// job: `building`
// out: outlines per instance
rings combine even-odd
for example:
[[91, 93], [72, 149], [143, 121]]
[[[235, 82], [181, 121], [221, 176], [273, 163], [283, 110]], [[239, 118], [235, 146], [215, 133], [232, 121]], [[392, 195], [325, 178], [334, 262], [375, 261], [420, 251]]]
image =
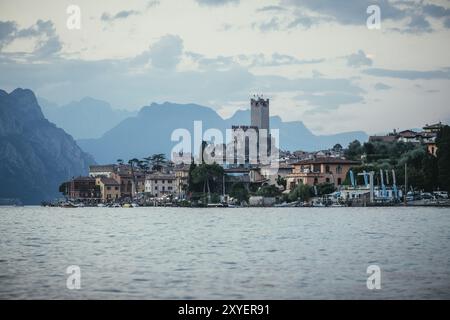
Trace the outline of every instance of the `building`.
[[90, 165], [89, 168], [89, 176], [92, 177], [98, 177], [102, 176], [111, 178], [112, 173], [113, 173], [117, 171], [117, 165], [111, 164], [107, 164], [109, 165]]
[[397, 141], [397, 136], [395, 135], [375, 135], [369, 137], [369, 142], [382, 142], [391, 143]]
[[120, 184], [115, 180], [111, 178], [105, 177], [98, 177], [94, 180], [96, 181], [96, 185], [100, 187], [101, 201], [103, 202], [107, 202], [114, 201], [118, 200], [121, 196]]
[[264, 100], [263, 98], [258, 96], [259, 97], [255, 97], [255, 99], [251, 98], [251, 125], [252, 127], [256, 127], [259, 129], [264, 129], [269, 130], [270, 126], [269, 125], [269, 99]]
[[279, 177], [285, 178], [289, 175], [292, 174], [294, 166], [290, 164], [282, 163], [280, 163], [278, 168], [275, 168], [271, 166], [263, 166], [260, 168], [260, 172], [263, 177], [269, 181], [267, 182], [271, 185], [277, 185], [278, 176]]
[[430, 125], [426, 124], [423, 128], [424, 132], [437, 134], [444, 126], [441, 122], [438, 123]]
[[[232, 125], [233, 139], [230, 145], [227, 146], [227, 152], [230, 152], [230, 148], [233, 149], [233, 162], [231, 165], [239, 164], [252, 165], [260, 164], [262, 156], [266, 157], [271, 154], [272, 146], [275, 145], [270, 134], [270, 122], [269, 99], [264, 99], [260, 96], [256, 96], [251, 99], [251, 125]], [[262, 143], [262, 139], [266, 140], [266, 144]]]
[[351, 167], [359, 164], [359, 162], [336, 158], [326, 157], [318, 158], [300, 161], [294, 164], [293, 165], [292, 173], [286, 176], [287, 184], [287, 189], [291, 190], [300, 184], [315, 185], [325, 183], [332, 183], [337, 187], [343, 184], [347, 174]]
[[100, 187], [96, 183], [96, 179], [91, 177], [85, 177], [79, 176], [81, 177], [74, 178], [68, 182], [64, 182], [60, 188], [60, 190], [65, 196], [71, 200], [86, 200], [97, 201], [101, 199]]
[[176, 192], [178, 197], [183, 199], [186, 197], [187, 187], [188, 189], [189, 177], [190, 165], [186, 164], [183, 164], [175, 166], [174, 171], [176, 179]]
[[152, 174], [148, 174], [145, 179], [145, 192], [155, 197], [172, 196], [177, 196], [177, 192], [178, 188], [176, 181], [177, 181], [177, 176], [173, 173], [154, 173]]
[[131, 174], [124, 172], [126, 173], [119, 172], [115, 172], [111, 174], [111, 178], [113, 179], [119, 184], [120, 188], [120, 193], [121, 193], [120, 197], [132, 197], [136, 195], [136, 190], [133, 177]]

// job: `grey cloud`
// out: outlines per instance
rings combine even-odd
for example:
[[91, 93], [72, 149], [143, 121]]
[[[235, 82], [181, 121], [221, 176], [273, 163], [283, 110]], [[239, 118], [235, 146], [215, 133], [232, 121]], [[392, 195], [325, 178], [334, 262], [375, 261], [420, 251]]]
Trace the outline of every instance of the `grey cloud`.
[[[368, 16], [366, 10], [369, 5], [376, 5], [380, 6], [382, 19], [397, 21], [402, 24], [389, 30], [405, 33], [414, 33], [433, 32], [428, 18], [443, 19], [443, 25], [448, 28], [450, 27], [450, 9], [442, 6], [426, 3], [422, 1], [403, 1], [381, 0], [376, 1], [370, 0], [346, 0], [345, 2], [333, 0], [280, 0], [284, 6], [300, 9], [293, 11], [293, 19], [288, 26], [289, 28], [298, 27], [310, 28], [312, 25], [332, 21], [346, 25], [365, 25]], [[406, 18], [410, 19], [404, 24]]]
[[262, 32], [276, 31], [280, 30], [281, 25], [280, 22], [279, 18], [275, 17], [272, 17], [269, 21], [257, 22], [253, 23], [252, 26], [254, 29], [258, 29]]
[[38, 20], [36, 23], [28, 28], [18, 29], [17, 24], [12, 21], [0, 22], [0, 48], [10, 43], [15, 39], [24, 38], [38, 38], [37, 44], [31, 56], [34, 58], [46, 58], [52, 56], [57, 53], [62, 49], [62, 44], [56, 33], [56, 31], [52, 21], [48, 20], [49, 21]]
[[15, 22], [11, 21], [0, 21], [0, 49], [5, 45], [12, 41], [14, 34], [17, 30], [17, 27]]
[[350, 104], [365, 102], [364, 101], [363, 97], [359, 95], [344, 93], [333, 93], [315, 94], [306, 94], [298, 95], [295, 99], [301, 101], [306, 101], [310, 105], [316, 107], [313, 111], [318, 112], [325, 112], [331, 110], [336, 109], [343, 105]]
[[196, 0], [200, 5], [207, 6], [221, 6], [229, 4], [239, 4], [240, 0]]
[[444, 22], [444, 26], [447, 28], [450, 28], [450, 18], [446, 18]]
[[284, 11], [287, 9], [281, 6], [275, 5], [270, 5], [272, 6], [267, 6], [257, 9], [257, 12], [277, 12]]
[[[253, 75], [245, 66], [233, 65], [225, 70], [205, 69], [201, 70], [178, 72], [174, 69], [152, 68], [139, 73], [133, 73], [133, 59], [92, 61], [70, 60], [55, 58], [44, 64], [4, 62], [0, 64], [0, 87], [27, 87], [33, 89], [39, 94], [57, 102], [62, 103], [85, 96], [94, 96], [113, 103], [114, 105], [141, 106], [151, 101], [165, 101], [169, 99], [176, 102], [187, 102], [192, 101], [203, 104], [212, 104], [218, 107], [229, 102], [242, 100], [250, 92], [302, 92], [306, 95], [333, 93], [339, 93], [351, 95], [359, 95], [365, 92], [347, 79], [309, 78], [298, 78], [290, 79], [279, 76], [267, 76]], [[170, 64], [162, 64], [172, 66], [178, 59], [172, 59]]]
[[156, 0], [152, 0], [154, 1], [149, 1], [146, 6], [147, 9], [149, 9], [160, 5], [160, 1]]
[[365, 25], [367, 19], [367, 15], [366, 11], [368, 6], [376, 4], [380, 6], [382, 13], [383, 19], [399, 19], [404, 17], [405, 15], [404, 11], [396, 7], [387, 0], [380, 0], [376, 1], [370, 0], [346, 0], [345, 2], [333, 0], [282, 0], [282, 3], [286, 5], [298, 8], [306, 9], [311, 11], [331, 18], [342, 24], [359, 25]]
[[415, 15], [411, 17], [410, 21], [407, 25], [405, 29], [399, 31], [403, 32], [412, 33], [432, 32], [431, 24], [429, 22], [425, 17], [424, 15]]
[[124, 19], [130, 16], [137, 15], [141, 14], [140, 13], [140, 12], [133, 10], [122, 10], [124, 11], [120, 11], [114, 15], [112, 15], [106, 12], [102, 14], [101, 19], [101, 20], [110, 22], [116, 20]]
[[432, 17], [437, 18], [450, 17], [450, 9], [440, 6], [433, 4], [427, 4], [423, 6], [423, 12], [428, 15]]
[[376, 83], [374, 87], [376, 90], [380, 91], [384, 90], [388, 90], [392, 88], [392, 87], [383, 83]]
[[324, 19], [322, 19], [318, 17], [312, 17], [299, 13], [298, 15], [297, 13], [295, 19], [288, 24], [288, 28], [302, 27], [306, 29], [310, 29], [313, 25], [318, 23], [323, 20]]
[[368, 57], [367, 56], [363, 50], [360, 50], [356, 53], [352, 54], [345, 57], [347, 60], [347, 65], [351, 67], [355, 67], [358, 68], [364, 66], [371, 66], [373, 63], [372, 59]]
[[270, 56], [267, 56], [263, 54], [245, 55], [243, 54], [235, 56], [220, 56], [212, 58], [208, 58], [200, 54], [192, 52], [187, 52], [186, 55], [195, 62], [199, 64], [200, 67], [205, 68], [228, 68], [236, 66], [251, 67], [268, 67], [288, 65], [316, 64], [321, 63], [326, 59], [320, 59], [302, 60], [286, 54], [274, 53]]
[[441, 70], [422, 71], [412, 70], [395, 70], [376, 68], [371, 68], [373, 69], [368, 69], [361, 71], [365, 74], [380, 77], [386, 77], [402, 79], [413, 80], [424, 79], [422, 80], [441, 79], [450, 79], [450, 68], [445, 68]]
[[151, 60], [152, 66], [163, 69], [168, 69], [175, 68], [180, 61], [183, 51], [183, 40], [179, 36], [173, 35], [166, 35], [159, 39], [159, 41], [152, 45], [149, 51], [149, 56]]

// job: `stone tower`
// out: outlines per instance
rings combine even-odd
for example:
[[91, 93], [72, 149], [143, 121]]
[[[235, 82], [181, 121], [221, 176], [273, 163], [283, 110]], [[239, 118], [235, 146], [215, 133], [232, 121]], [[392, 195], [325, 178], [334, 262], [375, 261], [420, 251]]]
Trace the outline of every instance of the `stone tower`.
[[258, 96], [256, 97], [251, 99], [251, 126], [259, 127], [257, 128], [259, 129], [264, 129], [269, 130], [269, 99], [264, 100], [262, 97]]

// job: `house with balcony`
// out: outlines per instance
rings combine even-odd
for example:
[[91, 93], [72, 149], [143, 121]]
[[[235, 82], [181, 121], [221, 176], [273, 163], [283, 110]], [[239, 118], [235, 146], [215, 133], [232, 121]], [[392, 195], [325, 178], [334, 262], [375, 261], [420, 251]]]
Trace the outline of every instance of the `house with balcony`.
[[312, 185], [310, 186], [326, 183], [331, 183], [338, 187], [343, 183], [351, 167], [361, 164], [357, 161], [353, 161], [340, 158], [325, 157], [303, 160], [293, 164], [292, 173], [286, 176], [287, 184], [287, 189], [290, 190], [294, 189], [297, 185], [301, 184]]

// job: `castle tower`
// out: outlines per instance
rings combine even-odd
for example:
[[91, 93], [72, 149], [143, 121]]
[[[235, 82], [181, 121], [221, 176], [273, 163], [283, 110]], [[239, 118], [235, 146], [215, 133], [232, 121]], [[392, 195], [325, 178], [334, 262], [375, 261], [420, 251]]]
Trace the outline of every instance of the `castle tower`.
[[257, 128], [259, 129], [264, 129], [269, 130], [269, 99], [264, 100], [263, 98], [258, 96], [259, 97], [255, 97], [255, 99], [251, 98], [251, 126], [259, 127]]

